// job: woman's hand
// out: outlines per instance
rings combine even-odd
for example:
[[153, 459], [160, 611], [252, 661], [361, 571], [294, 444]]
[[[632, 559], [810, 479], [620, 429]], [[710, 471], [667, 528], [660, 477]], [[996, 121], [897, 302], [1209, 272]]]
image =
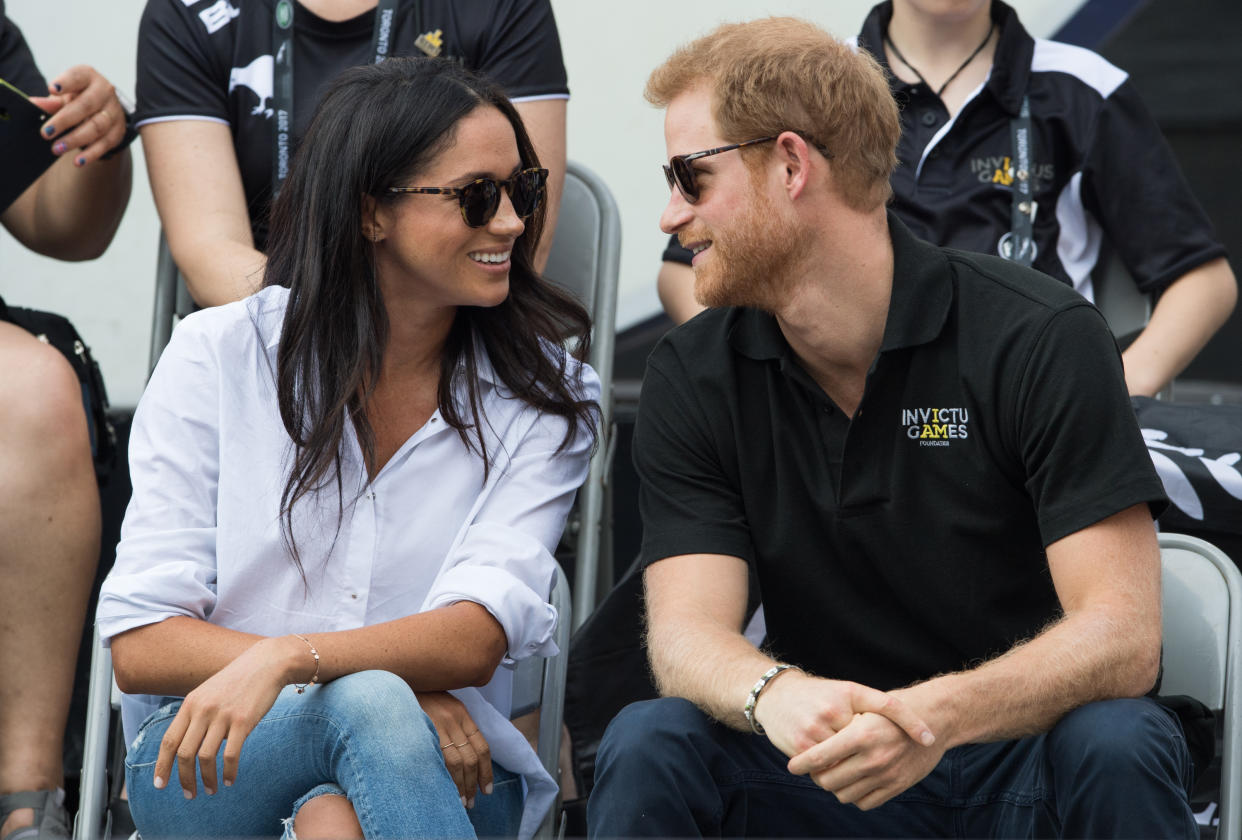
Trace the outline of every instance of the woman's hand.
[[48, 97], [31, 97], [32, 102], [52, 115], [41, 128], [43, 137], [53, 143], [52, 152], [59, 156], [71, 150], [80, 149], [74, 158], [74, 164], [80, 167], [101, 157], [120, 143], [126, 132], [126, 115], [112, 84], [91, 66], [79, 65], [69, 69], [52, 81]]
[[245, 739], [262, 717], [270, 710], [281, 690], [294, 679], [309, 679], [314, 670], [312, 661], [303, 642], [292, 635], [260, 640], [188, 694], [162, 740], [154, 771], [154, 786], [161, 789], [166, 785], [175, 758], [181, 786], [187, 799], [193, 799], [196, 791], [195, 761], [201, 772], [204, 788], [210, 796], [216, 792], [216, 757], [223, 741], [223, 783], [231, 786], [236, 779], [241, 749]]
[[463, 804], [468, 808], [473, 808], [476, 791], [481, 789], [484, 794], [492, 793], [492, 768], [490, 748], [461, 701], [446, 692], [419, 692], [415, 693], [421, 706], [431, 719], [436, 728], [447, 768], [458, 788]]

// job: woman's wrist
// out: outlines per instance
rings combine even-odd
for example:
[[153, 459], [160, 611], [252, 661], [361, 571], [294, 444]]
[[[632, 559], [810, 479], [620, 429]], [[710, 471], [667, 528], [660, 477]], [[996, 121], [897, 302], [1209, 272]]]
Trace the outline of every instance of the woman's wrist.
[[273, 660], [273, 672], [279, 676], [282, 685], [299, 684], [307, 684], [317, 672], [319, 664], [306, 644], [294, 633], [266, 639], [261, 643], [269, 648], [268, 654]]

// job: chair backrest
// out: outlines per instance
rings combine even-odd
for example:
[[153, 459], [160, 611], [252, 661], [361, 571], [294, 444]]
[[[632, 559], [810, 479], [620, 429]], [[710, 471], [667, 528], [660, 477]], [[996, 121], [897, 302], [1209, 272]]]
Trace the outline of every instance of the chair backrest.
[[1164, 673], [1161, 688], [1163, 694], [1187, 694], [1223, 714], [1223, 743], [1220, 800], [1220, 837], [1242, 837], [1242, 714], [1242, 594], [1242, 574], [1228, 556], [1208, 542], [1180, 534], [1160, 534], [1163, 576]]
[[577, 508], [570, 529], [577, 529], [573, 602], [576, 624], [583, 623], [612, 582], [611, 498], [609, 477], [614, 450], [612, 377], [615, 348], [615, 324], [621, 238], [619, 209], [603, 179], [581, 164], [571, 161], [568, 165], [555, 234], [544, 276], [577, 296], [590, 313], [594, 326], [589, 361], [602, 382], [600, 442], [592, 458], [588, 478], [579, 491]]
[[1140, 291], [1132, 277], [1116, 253], [1110, 249], [1103, 250], [1092, 279], [1094, 302], [1107, 321], [1114, 335], [1120, 338], [1136, 333], [1145, 327], [1150, 317], [1152, 309], [1152, 298]]

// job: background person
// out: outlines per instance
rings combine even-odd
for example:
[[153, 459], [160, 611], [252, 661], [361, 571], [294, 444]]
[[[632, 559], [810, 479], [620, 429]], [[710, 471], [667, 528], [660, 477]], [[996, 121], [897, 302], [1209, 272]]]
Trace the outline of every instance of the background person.
[[[347, 67], [372, 63], [381, 55], [430, 56], [455, 60], [496, 80], [520, 110], [542, 162], [550, 170], [549, 230], [553, 230], [565, 167], [565, 117], [568, 89], [554, 17], [548, 0], [294, 0], [288, 2], [149, 0], [143, 15], [139, 40], [136, 120], [141, 130], [153, 194], [171, 251], [197, 304], [207, 306], [242, 298], [260, 286], [281, 119], [281, 88], [276, 83], [282, 44], [292, 56], [290, 111], [286, 156], [295, 149], [325, 85]], [[552, 239], [548, 235], [535, 264], [541, 267]]]
[[[63, 740], [84, 616], [99, 554], [100, 505], [80, 382], [61, 352], [17, 326], [0, 320], [0, 532], [0, 707], [0, 836], [7, 840], [68, 836], [68, 821], [63, 806]], [[126, 115], [109, 81], [91, 67], [76, 65], [46, 83], [18, 27], [9, 20], [0, 1], [0, 75], [52, 115], [43, 128], [45, 138], [59, 159], [7, 208], [0, 208], [0, 222], [21, 244], [43, 255], [64, 260], [90, 260], [102, 254], [112, 239], [129, 199], [132, 167], [128, 150], [118, 148], [126, 138]]]
[[[998, 0], [894, 0], [873, 7], [857, 40], [891, 74], [902, 121], [892, 208], [917, 236], [939, 245], [992, 254], [1003, 252], [1012, 236], [1014, 151], [1011, 129], [1025, 96], [1029, 101], [1033, 150], [1035, 268], [1067, 283], [1092, 300], [1103, 248], [1117, 252], [1142, 292], [1158, 298], [1149, 323], [1123, 354], [1128, 391], [1133, 395], [1153, 396], [1182, 371], [1228, 318], [1237, 300], [1236, 281], [1206, 216], [1187, 185], [1166, 141], [1124, 72], [1089, 50], [1029, 36], [1011, 7]], [[678, 323], [702, 309], [694, 300], [688, 254], [670, 241], [657, 285], [666, 310]]]
[[[1144, 695], [1156, 680], [1160, 648], [1160, 563], [1152, 516], [1164, 499], [1129, 405], [1114, 341], [1099, 313], [1065, 285], [1007, 260], [938, 248], [916, 239], [886, 207], [900, 128], [897, 110], [877, 63], [806, 22], [776, 18], [721, 27], [675, 53], [648, 81], [647, 98], [664, 108], [672, 194], [660, 223], [694, 250], [699, 297], [713, 309], [667, 335], [649, 359], [634, 438], [643, 516], [648, 649], [663, 699], [631, 705], [612, 722], [600, 748], [588, 816], [593, 836], [1199, 836], [1187, 799], [1191, 763], [1177, 719]], [[749, 564], [757, 570], [767, 619], [767, 646], [760, 651], [742, 636]]]

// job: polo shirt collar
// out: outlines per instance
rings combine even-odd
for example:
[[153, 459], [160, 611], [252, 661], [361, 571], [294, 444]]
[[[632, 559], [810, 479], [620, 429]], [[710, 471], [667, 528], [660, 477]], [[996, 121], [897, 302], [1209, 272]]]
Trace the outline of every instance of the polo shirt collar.
[[[1028, 83], [1034, 48], [1034, 40], [1021, 24], [1015, 11], [1001, 0], [993, 0], [991, 14], [999, 30], [999, 37], [991, 71], [986, 87], [1005, 111], [1012, 115], [1018, 114]], [[893, 13], [891, 0], [887, 0], [871, 9], [858, 36], [858, 44], [869, 51], [890, 77], [890, 82], [895, 91], [909, 87], [892, 73], [883, 48], [883, 41]]]
[[[930, 342], [940, 334], [946, 322], [953, 297], [953, 287], [944, 253], [938, 248], [916, 238], [890, 210], [888, 224], [894, 252], [894, 279], [880, 352], [916, 346]], [[729, 333], [730, 346], [738, 353], [756, 361], [780, 360], [783, 371], [792, 359], [792, 353], [774, 315], [753, 309], [742, 309]]]

